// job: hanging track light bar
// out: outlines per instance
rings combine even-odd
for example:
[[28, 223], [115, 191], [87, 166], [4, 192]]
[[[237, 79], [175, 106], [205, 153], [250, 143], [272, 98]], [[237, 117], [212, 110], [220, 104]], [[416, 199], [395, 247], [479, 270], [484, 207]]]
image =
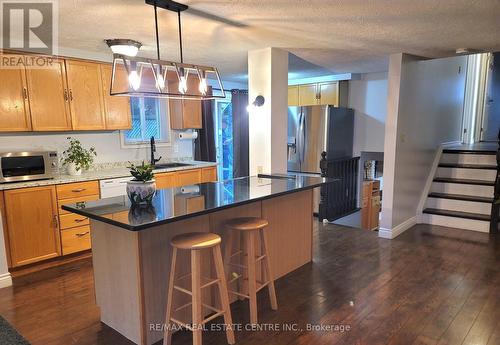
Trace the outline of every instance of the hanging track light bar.
[[[203, 100], [208, 99], [225, 98], [225, 92], [217, 68], [213, 67], [184, 63], [183, 56], [181, 12], [187, 10], [188, 6], [174, 1], [164, 0], [145, 0], [146, 4], [154, 6], [154, 15], [157, 53], [157, 59], [144, 58], [135, 56], [133, 57], [122, 54], [114, 54], [110, 95], [115, 96], [145, 97]], [[159, 36], [157, 7], [177, 13], [178, 20], [180, 63], [162, 60], [160, 59]], [[211, 89], [220, 90], [221, 94], [213, 96]], [[209, 88], [209, 79], [212, 83]]]

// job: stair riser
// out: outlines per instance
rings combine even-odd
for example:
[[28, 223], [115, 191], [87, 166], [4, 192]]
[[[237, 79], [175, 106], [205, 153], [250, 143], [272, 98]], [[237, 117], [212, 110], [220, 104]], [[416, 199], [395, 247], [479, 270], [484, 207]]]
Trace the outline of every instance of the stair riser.
[[451, 154], [443, 153], [440, 160], [441, 163], [467, 164], [481, 164], [496, 165], [496, 156], [494, 155], [467, 154]]
[[445, 193], [450, 194], [460, 194], [474, 196], [493, 197], [494, 190], [493, 186], [470, 185], [464, 184], [447, 183], [437, 182], [433, 182], [431, 188], [431, 192]]
[[459, 200], [448, 199], [436, 198], [429, 197], [426, 202], [425, 208], [432, 208], [444, 210], [449, 210], [490, 215], [491, 211], [491, 204], [485, 203], [467, 201]]
[[478, 169], [451, 168], [438, 167], [436, 177], [460, 178], [465, 179], [472, 179], [490, 181], [494, 181], [496, 176], [496, 170]]
[[488, 233], [490, 224], [486, 221], [474, 220], [462, 218], [452, 217], [437, 215], [427, 214], [423, 214], [421, 218], [421, 222], [425, 224], [429, 224], [454, 228], [469, 230]]

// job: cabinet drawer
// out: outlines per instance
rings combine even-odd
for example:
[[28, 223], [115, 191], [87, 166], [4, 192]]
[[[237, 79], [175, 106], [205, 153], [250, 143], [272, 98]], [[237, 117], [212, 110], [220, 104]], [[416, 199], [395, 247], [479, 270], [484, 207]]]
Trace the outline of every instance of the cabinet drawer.
[[209, 182], [216, 182], [217, 180], [217, 168], [215, 167], [209, 167], [207, 168], [203, 168], [201, 174], [202, 175], [201, 180], [202, 183]]
[[95, 195], [82, 196], [78, 197], [61, 200], [58, 200], [58, 211], [60, 215], [66, 214], [70, 214], [71, 212], [63, 210], [62, 210], [61, 206], [65, 204], [69, 204], [87, 201], [97, 200], [99, 199], [99, 195], [97, 194]]
[[87, 181], [89, 182], [84, 182], [65, 184], [57, 185], [56, 190], [57, 188], [57, 196], [58, 200], [65, 199], [73, 198], [83, 196], [94, 195], [99, 194], [99, 186], [98, 181]]
[[197, 169], [193, 170], [189, 170], [181, 171], [177, 172], [176, 186], [184, 186], [188, 185], [197, 184], [201, 182], [201, 169]]
[[61, 232], [62, 251], [64, 255], [86, 250], [91, 249], [90, 229], [89, 225], [75, 228], [63, 230]]
[[155, 174], [156, 185], [158, 189], [161, 189], [175, 187], [176, 183], [176, 173], [158, 173], [160, 174]]
[[72, 213], [68, 213], [70, 214], [65, 214], [60, 216], [60, 227], [61, 229], [65, 229], [72, 228], [80, 226], [89, 225], [89, 219], [86, 217]]

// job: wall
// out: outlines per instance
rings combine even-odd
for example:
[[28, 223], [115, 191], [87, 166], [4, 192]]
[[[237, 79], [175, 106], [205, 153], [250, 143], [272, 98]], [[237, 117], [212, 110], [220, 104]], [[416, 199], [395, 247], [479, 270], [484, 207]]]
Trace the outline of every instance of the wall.
[[287, 90], [288, 76], [288, 52], [277, 48], [266, 48], [248, 52], [249, 102], [252, 103], [258, 95], [264, 96], [265, 102], [263, 106], [250, 109], [249, 114], [249, 175], [256, 175], [261, 171], [265, 173], [286, 173], [287, 169], [287, 104], [288, 94]]
[[[113, 162], [125, 162], [131, 160], [148, 160], [150, 152], [149, 147], [139, 148], [121, 148], [120, 137], [120, 131], [109, 131], [105, 132], [72, 132], [43, 134], [35, 133], [11, 134], [0, 134], [0, 151], [39, 150], [55, 150], [61, 152], [67, 147], [67, 137], [70, 136], [79, 139], [85, 147], [94, 146], [98, 154], [95, 160], [96, 163]], [[192, 142], [175, 139], [175, 131], [172, 131], [172, 142], [171, 146], [163, 147], [157, 147], [157, 157], [163, 156], [163, 158], [192, 157]]]
[[355, 110], [354, 137], [353, 151], [355, 156], [359, 156], [361, 151], [379, 152], [383, 152], [384, 148], [384, 141], [385, 123], [387, 111], [387, 72], [380, 72], [378, 73], [370, 73], [362, 74], [360, 80], [353, 80], [349, 81], [349, 93], [348, 106]]
[[393, 238], [416, 223], [416, 215], [418, 203], [432, 164], [435, 152], [440, 144], [460, 140], [461, 134], [467, 61], [465, 56], [422, 61], [418, 58], [404, 54], [394, 54], [390, 58], [388, 81], [388, 95], [384, 150], [384, 195], [382, 207], [382, 218], [379, 236]]

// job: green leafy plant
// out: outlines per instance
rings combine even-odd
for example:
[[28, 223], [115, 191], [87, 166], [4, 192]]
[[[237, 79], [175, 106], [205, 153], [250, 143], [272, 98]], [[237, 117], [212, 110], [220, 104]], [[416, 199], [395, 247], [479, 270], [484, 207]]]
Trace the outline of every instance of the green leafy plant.
[[130, 169], [130, 172], [132, 176], [133, 176], [135, 181], [149, 182], [149, 181], [153, 180], [154, 176], [153, 171], [153, 166], [150, 164], [148, 164], [143, 161], [141, 165], [133, 165], [135, 164], [128, 162], [131, 164], [126, 168]]
[[93, 162], [94, 158], [97, 154], [94, 147], [92, 147], [89, 149], [85, 149], [82, 145], [80, 141], [71, 137], [68, 137], [69, 142], [69, 146], [63, 153], [63, 159], [62, 163], [65, 165], [72, 163], [76, 164], [76, 170], [84, 169], [85, 170], [89, 169]]

